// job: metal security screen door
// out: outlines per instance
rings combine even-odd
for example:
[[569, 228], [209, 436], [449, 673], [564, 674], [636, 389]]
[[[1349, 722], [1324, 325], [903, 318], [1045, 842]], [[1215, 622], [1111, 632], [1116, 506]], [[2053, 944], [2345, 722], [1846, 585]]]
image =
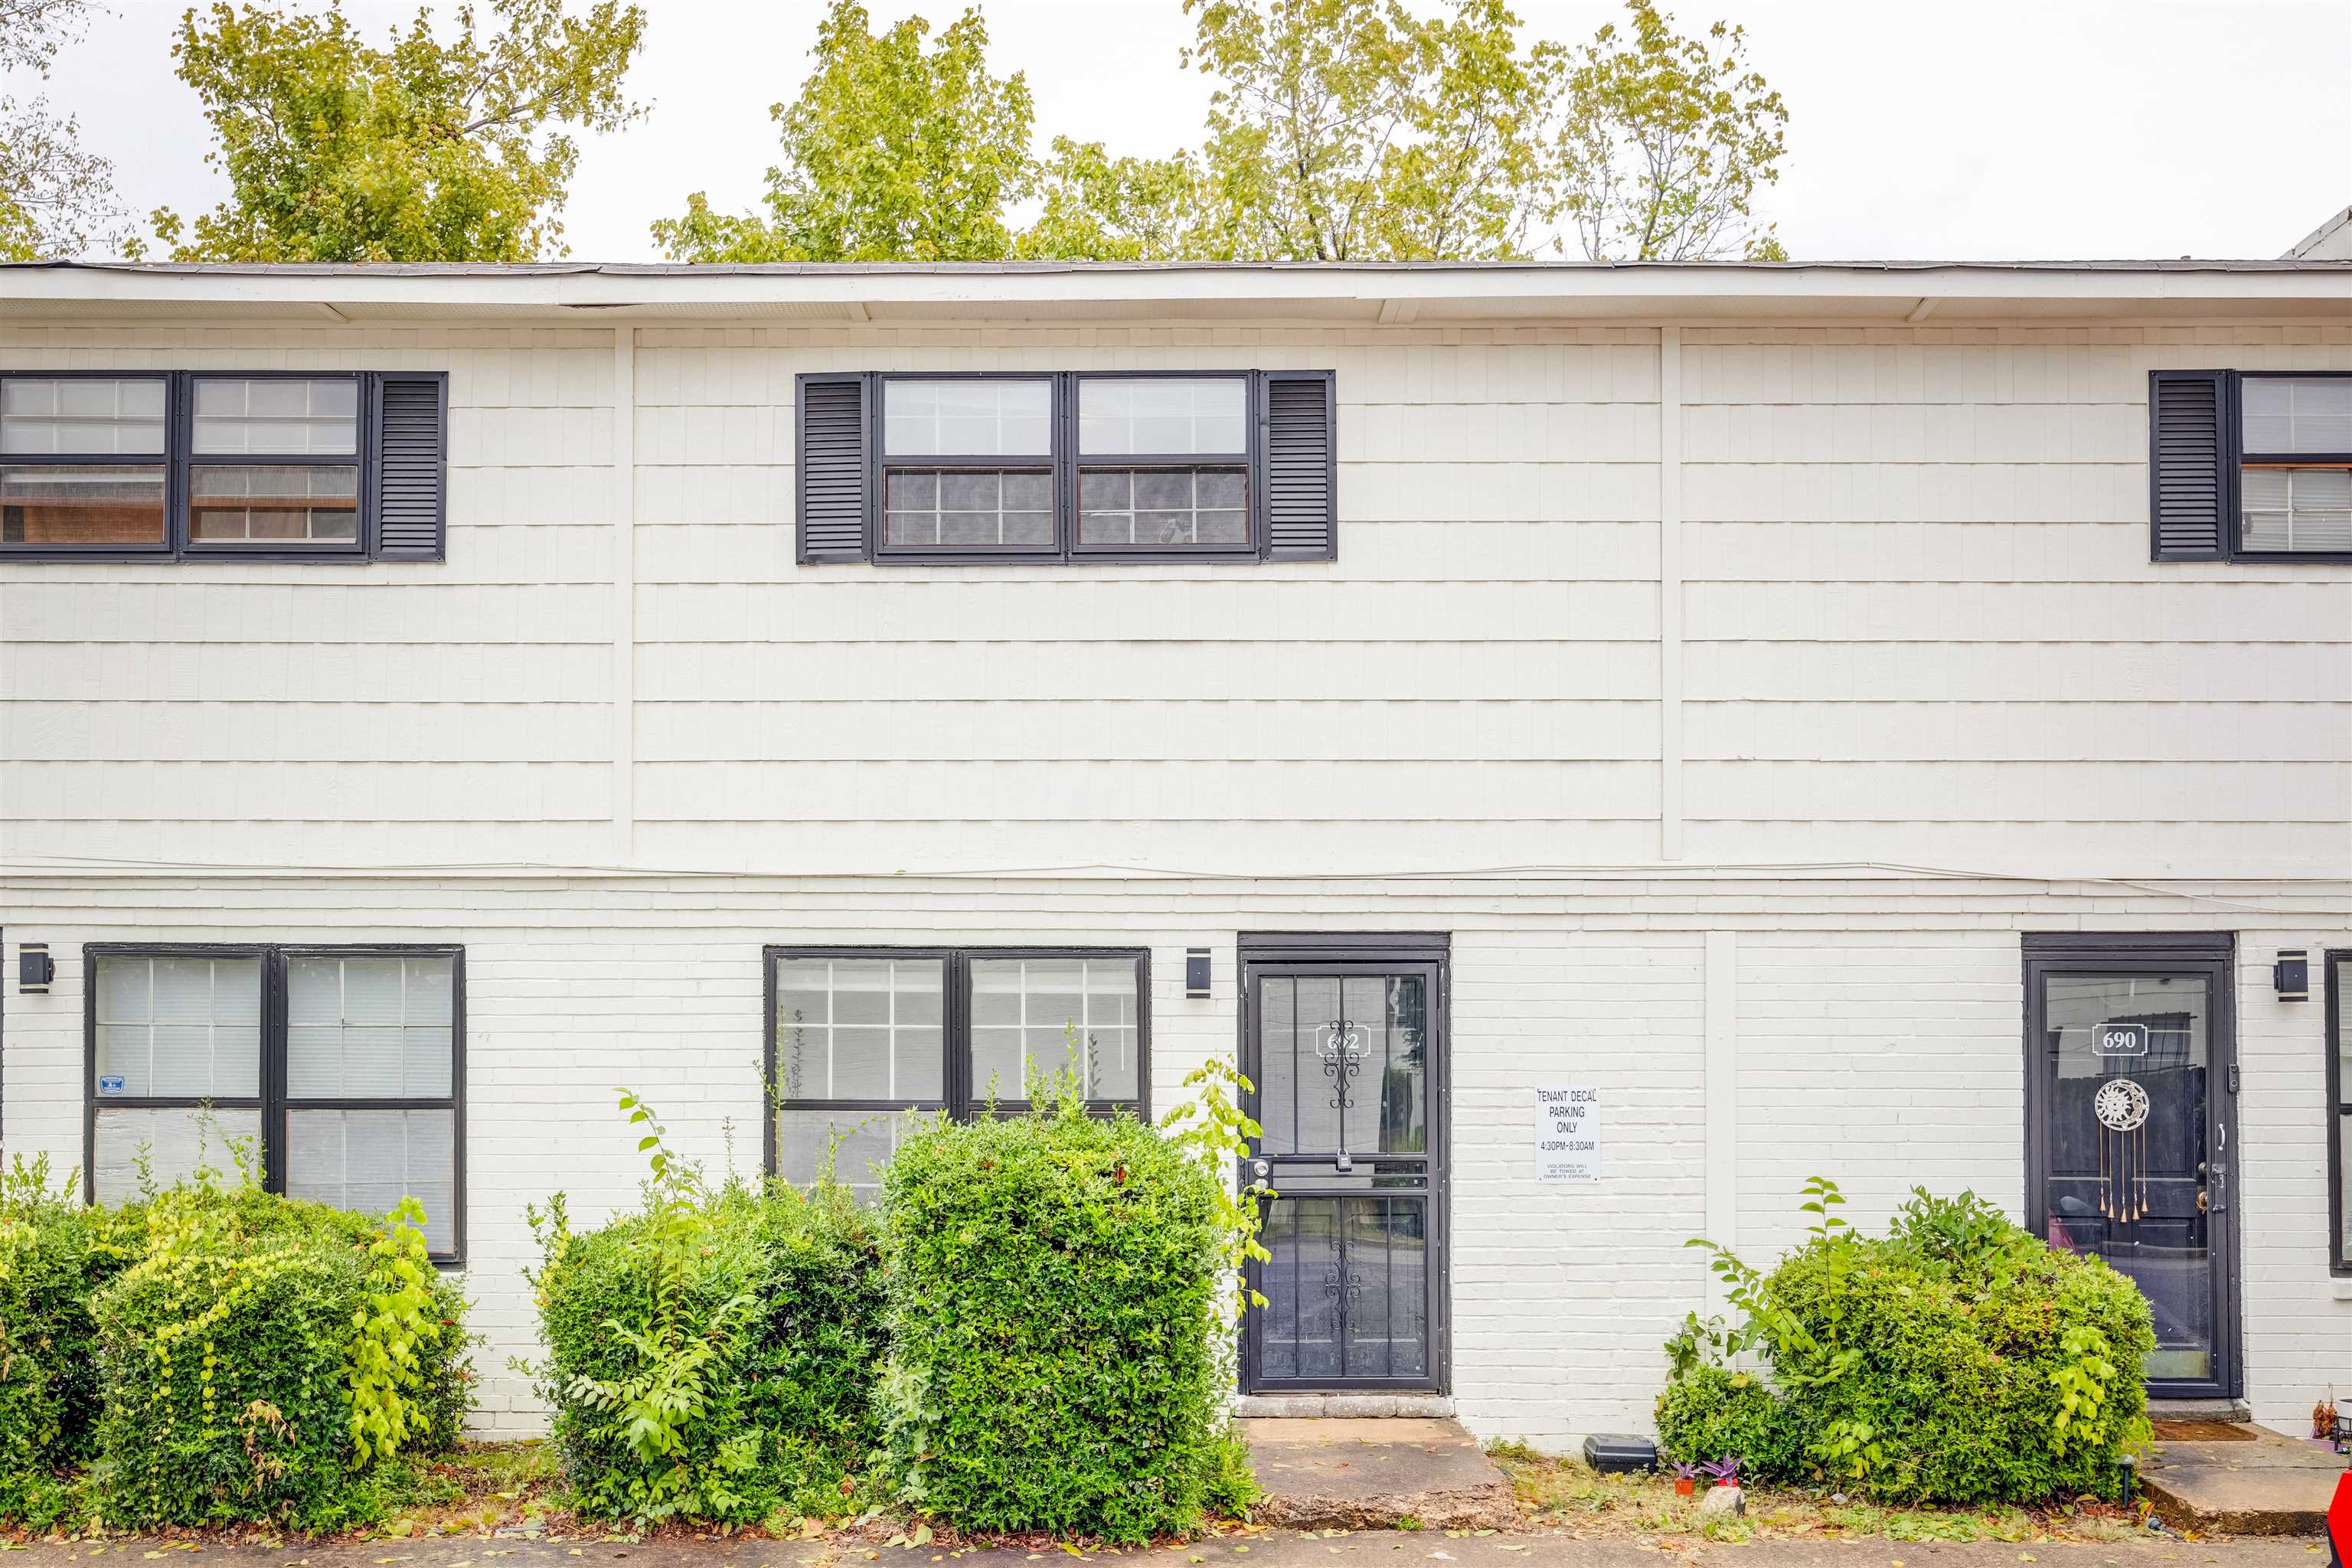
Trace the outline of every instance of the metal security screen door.
[[2236, 1194], [2232, 1098], [2235, 1073], [2231, 969], [2226, 938], [2028, 938], [2026, 958], [2030, 1213], [2034, 1226], [2053, 1247], [2100, 1258], [2137, 1283], [2152, 1308], [2158, 1346], [2145, 1365], [2149, 1392], [2167, 1396], [2233, 1396], [2239, 1394], [2233, 1241]]
[[1272, 1186], [1262, 1239], [1273, 1257], [1252, 1271], [1268, 1304], [1249, 1313], [1243, 1345], [1243, 1383], [1249, 1391], [1367, 1389], [1439, 1390], [1444, 1385], [1445, 1013], [1444, 950], [1399, 948], [1254, 952], [1244, 947], [1244, 1068], [1255, 1088], [1246, 1107], [1264, 1131], [1244, 1171]]

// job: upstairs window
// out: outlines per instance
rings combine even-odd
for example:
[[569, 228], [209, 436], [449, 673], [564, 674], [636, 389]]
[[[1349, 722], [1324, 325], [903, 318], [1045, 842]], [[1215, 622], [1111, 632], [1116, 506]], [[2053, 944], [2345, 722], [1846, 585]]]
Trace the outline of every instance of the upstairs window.
[[440, 561], [446, 552], [446, 376], [435, 373], [0, 373], [0, 559], [247, 558]]
[[121, 377], [44, 375], [0, 378], [0, 548], [163, 550], [168, 543], [166, 405], [170, 381], [163, 375]]
[[950, 375], [848, 373], [799, 378], [798, 558], [805, 563], [1333, 559], [1336, 552], [1333, 382], [1328, 372], [1013, 373]]
[[2151, 480], [2152, 552], [2156, 560], [2289, 560], [2352, 562], [2352, 374], [2207, 372], [2156, 372], [2151, 380]]

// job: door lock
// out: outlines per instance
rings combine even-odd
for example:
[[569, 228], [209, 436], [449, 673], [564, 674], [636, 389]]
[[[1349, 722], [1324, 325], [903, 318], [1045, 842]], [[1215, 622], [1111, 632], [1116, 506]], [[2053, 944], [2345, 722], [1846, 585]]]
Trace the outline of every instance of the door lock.
[[1252, 1175], [1256, 1179], [1262, 1181], [1269, 1177], [1271, 1173], [1271, 1163], [1267, 1159], [1259, 1158], [1251, 1162]]

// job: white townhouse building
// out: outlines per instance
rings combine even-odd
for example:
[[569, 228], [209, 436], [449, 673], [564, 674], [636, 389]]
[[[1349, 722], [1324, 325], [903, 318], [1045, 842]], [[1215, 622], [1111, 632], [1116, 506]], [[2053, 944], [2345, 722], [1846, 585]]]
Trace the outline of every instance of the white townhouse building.
[[633, 1200], [642, 1169], [613, 1091], [640, 1090], [705, 1163], [807, 1177], [836, 1129], [860, 1184], [908, 1106], [971, 1112], [1066, 1069], [1099, 1102], [1164, 1114], [1200, 1060], [1240, 1052], [1276, 1199], [1243, 1392], [1393, 1394], [1542, 1446], [1649, 1426], [1665, 1334], [1710, 1295], [1696, 1235], [1765, 1259], [1801, 1237], [1800, 1187], [1826, 1175], [1874, 1226], [1916, 1186], [1975, 1192], [2138, 1279], [2156, 1308], [2155, 1393], [2236, 1403], [2290, 1432], [2352, 1369], [2352, 261], [1991, 265], [13, 267], [0, 271], [0, 1134], [108, 1199], [247, 1136], [275, 1187], [372, 1210], [413, 1193], [478, 1307], [483, 1432], [535, 1430], [527, 1205], [562, 1188], [585, 1218]]

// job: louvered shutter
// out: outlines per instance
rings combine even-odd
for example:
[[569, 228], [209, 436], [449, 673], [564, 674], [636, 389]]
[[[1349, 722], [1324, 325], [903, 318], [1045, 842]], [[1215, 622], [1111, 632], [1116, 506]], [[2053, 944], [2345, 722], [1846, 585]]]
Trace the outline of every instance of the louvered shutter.
[[869, 432], [867, 381], [862, 374], [803, 374], [797, 381], [798, 417], [796, 499], [797, 560], [803, 563], [866, 560], [866, 530]]
[[2156, 372], [2150, 384], [2152, 555], [2156, 560], [2208, 560], [2226, 558], [2235, 478], [2229, 428], [2229, 379], [2226, 372]]
[[370, 454], [373, 536], [376, 557], [386, 560], [438, 561], [446, 558], [446, 375], [442, 373], [385, 373], [373, 374]]
[[1267, 558], [1275, 560], [1336, 560], [1336, 410], [1334, 376], [1330, 372], [1267, 372], [1264, 378], [1264, 447]]

